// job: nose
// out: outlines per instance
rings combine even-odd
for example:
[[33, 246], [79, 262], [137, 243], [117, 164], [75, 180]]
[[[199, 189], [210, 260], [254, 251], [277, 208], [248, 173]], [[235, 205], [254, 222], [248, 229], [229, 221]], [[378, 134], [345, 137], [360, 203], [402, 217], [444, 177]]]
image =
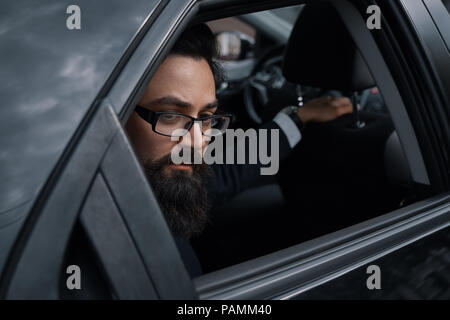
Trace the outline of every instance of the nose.
[[196, 121], [195, 121], [189, 131], [186, 135], [182, 137], [182, 142], [181, 140], [182, 147], [193, 148], [200, 154], [203, 154], [203, 148], [206, 141], [205, 140], [202, 133], [201, 128], [201, 123]]
[[201, 129], [201, 122], [197, 122], [196, 120], [190, 130], [191, 138], [193, 142], [192, 144], [194, 147], [195, 148], [202, 148], [204, 139], [203, 140], [203, 135]]

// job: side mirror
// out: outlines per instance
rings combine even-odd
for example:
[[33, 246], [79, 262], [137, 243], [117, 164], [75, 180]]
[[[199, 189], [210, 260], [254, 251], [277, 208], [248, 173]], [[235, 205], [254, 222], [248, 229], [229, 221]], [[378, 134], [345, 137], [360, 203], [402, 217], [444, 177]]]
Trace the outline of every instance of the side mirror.
[[254, 39], [246, 34], [238, 31], [227, 31], [216, 34], [216, 41], [218, 48], [218, 59], [226, 61], [235, 61], [247, 59], [253, 57], [253, 51], [255, 43]]

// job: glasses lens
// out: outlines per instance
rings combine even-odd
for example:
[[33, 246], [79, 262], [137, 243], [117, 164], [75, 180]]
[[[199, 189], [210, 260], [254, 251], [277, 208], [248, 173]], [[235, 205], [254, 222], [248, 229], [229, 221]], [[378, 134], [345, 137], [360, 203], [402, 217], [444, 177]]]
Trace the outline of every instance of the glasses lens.
[[203, 120], [202, 129], [203, 133], [208, 136], [215, 136], [223, 134], [228, 127], [230, 120], [230, 118], [226, 116], [222, 116], [224, 117], [215, 117]]
[[191, 119], [185, 116], [176, 114], [167, 113], [159, 114], [158, 120], [156, 124], [155, 130], [159, 133], [172, 136], [177, 137], [185, 135], [188, 131], [188, 129]]

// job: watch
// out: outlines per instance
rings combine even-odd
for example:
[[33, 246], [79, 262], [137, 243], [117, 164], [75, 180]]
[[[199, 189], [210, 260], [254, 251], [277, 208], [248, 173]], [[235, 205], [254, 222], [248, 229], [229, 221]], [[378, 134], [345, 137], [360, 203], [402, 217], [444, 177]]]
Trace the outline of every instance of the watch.
[[284, 108], [279, 112], [282, 112], [288, 115], [293, 121], [296, 125], [300, 132], [301, 133], [303, 133], [305, 126], [303, 122], [298, 114], [298, 111], [299, 107], [295, 106], [289, 106]]

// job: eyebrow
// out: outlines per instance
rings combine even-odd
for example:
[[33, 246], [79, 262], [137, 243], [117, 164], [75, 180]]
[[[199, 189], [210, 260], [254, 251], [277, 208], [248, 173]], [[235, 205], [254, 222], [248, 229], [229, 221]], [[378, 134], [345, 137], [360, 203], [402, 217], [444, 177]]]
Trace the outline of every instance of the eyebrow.
[[[167, 96], [153, 100], [148, 103], [144, 104], [144, 105], [148, 107], [157, 106], [175, 106], [181, 108], [191, 108], [194, 106], [190, 103], [182, 100], [173, 96]], [[210, 109], [217, 108], [218, 106], [218, 101], [217, 99], [214, 101], [204, 106], [202, 109]]]

